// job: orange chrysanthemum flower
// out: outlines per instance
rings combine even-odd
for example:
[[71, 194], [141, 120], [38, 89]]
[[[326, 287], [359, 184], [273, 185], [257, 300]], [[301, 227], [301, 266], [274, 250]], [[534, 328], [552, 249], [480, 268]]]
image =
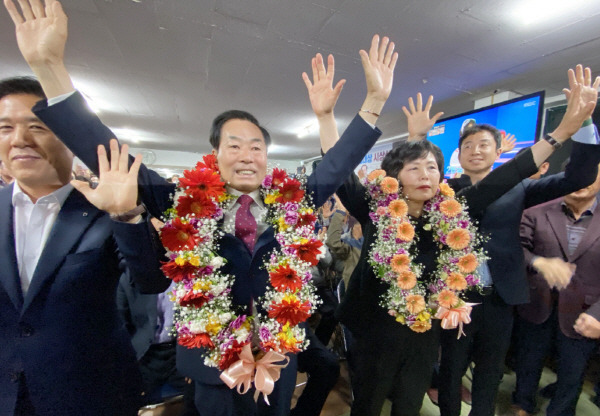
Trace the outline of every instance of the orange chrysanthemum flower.
[[418, 314], [424, 310], [426, 306], [425, 299], [420, 295], [410, 295], [406, 297], [406, 307], [409, 312], [414, 315]]
[[415, 232], [414, 228], [410, 222], [405, 221], [400, 224], [397, 228], [397, 232], [396, 237], [405, 242], [408, 242], [413, 240], [415, 233]]
[[410, 264], [410, 259], [408, 255], [406, 254], [397, 254], [392, 257], [390, 265], [392, 269], [395, 273], [399, 274], [404, 271], [407, 270]]
[[200, 218], [208, 218], [214, 215], [217, 211], [217, 207], [213, 199], [209, 198], [205, 193], [197, 192], [196, 195], [190, 195], [188, 194], [180, 196], [177, 201], [176, 211], [178, 216], [183, 217], [188, 215]]
[[453, 189], [446, 183], [440, 183], [439, 188], [442, 195], [450, 197], [454, 197], [455, 195], [455, 193]]
[[384, 170], [380, 169], [376, 169], [368, 174], [367, 178], [370, 182], [380, 176], [385, 176], [386, 174], [386, 172]]
[[466, 229], [458, 228], [449, 232], [446, 239], [447, 245], [452, 249], [457, 250], [461, 250], [465, 248], [470, 244], [471, 238], [469, 233]]
[[409, 290], [415, 287], [417, 282], [415, 274], [410, 270], [405, 270], [400, 272], [397, 278], [397, 286], [404, 290]]
[[218, 171], [217, 160], [216, 155], [210, 153], [202, 157], [202, 161], [197, 162], [196, 166], [195, 167], [196, 170], [205, 169], [209, 169], [214, 171]]
[[283, 299], [281, 303], [278, 304], [274, 302], [271, 303], [268, 313], [269, 318], [274, 318], [282, 325], [289, 324], [290, 327], [296, 326], [298, 323], [303, 322], [310, 317], [310, 303], [307, 301], [301, 303], [297, 300], [291, 300]]
[[299, 202], [303, 199], [305, 192], [301, 187], [300, 181], [293, 179], [289, 179], [279, 188], [280, 196], [278, 196], [276, 201], [279, 203], [295, 202]]
[[299, 259], [309, 263], [313, 266], [317, 265], [319, 261], [317, 257], [321, 254], [321, 249], [324, 243], [317, 239], [313, 239], [303, 244], [299, 243], [290, 245], [290, 247], [295, 248]]
[[407, 214], [408, 210], [408, 207], [405, 201], [400, 199], [401, 200], [394, 200], [389, 204], [388, 208], [391, 216], [394, 217], [398, 218], [403, 217]]
[[450, 309], [454, 307], [458, 303], [459, 299], [456, 295], [455, 293], [450, 290], [445, 289], [441, 291], [438, 295], [437, 301], [439, 305], [445, 308]]
[[453, 199], [443, 201], [440, 205], [440, 209], [441, 213], [447, 217], [454, 218], [462, 212], [462, 208], [461, 204], [457, 201]]
[[184, 177], [180, 178], [179, 181], [180, 185], [194, 190], [194, 194], [199, 193], [205, 194], [208, 198], [217, 198], [225, 192], [224, 182], [222, 182], [219, 174], [211, 170], [205, 169], [198, 170], [184, 170]]
[[426, 332], [431, 329], [431, 322], [427, 321], [417, 321], [408, 327], [413, 331], [418, 333], [422, 333]]
[[211, 349], [213, 349], [215, 346], [211, 340], [209, 335], [206, 333], [199, 334], [181, 335], [176, 338], [179, 344], [188, 348], [200, 348], [205, 347]]
[[446, 282], [447, 286], [452, 290], [461, 291], [467, 288], [467, 282], [465, 278], [462, 274], [454, 272], [447, 277]]
[[463, 273], [471, 273], [475, 271], [478, 265], [478, 263], [477, 259], [475, 255], [471, 253], [468, 254], [459, 258], [458, 263], [459, 270]]
[[382, 180], [381, 184], [381, 188], [382, 190], [385, 194], [390, 194], [397, 193], [399, 188], [399, 184], [397, 179], [390, 177], [386, 177]]
[[302, 281], [300, 277], [296, 272], [296, 271], [287, 265], [279, 265], [277, 268], [269, 273], [272, 286], [277, 290], [281, 292], [287, 290], [296, 291], [302, 287]]
[[182, 222], [180, 218], [174, 218], [171, 222], [166, 224], [161, 230], [160, 236], [164, 247], [171, 251], [176, 251], [185, 249], [190, 250], [194, 248], [196, 244], [200, 241], [200, 237], [196, 234], [196, 230], [191, 224]]

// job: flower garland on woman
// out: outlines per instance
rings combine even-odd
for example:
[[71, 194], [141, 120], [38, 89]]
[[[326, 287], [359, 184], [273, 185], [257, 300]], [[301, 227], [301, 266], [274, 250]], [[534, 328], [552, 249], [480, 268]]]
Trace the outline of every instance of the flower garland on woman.
[[213, 155], [207, 155], [194, 169], [185, 171], [174, 196], [174, 206], [166, 213], [167, 221], [161, 232], [161, 238], [169, 259], [163, 266], [163, 272], [176, 283], [173, 293], [175, 304], [175, 327], [179, 344], [191, 348], [205, 348], [204, 362], [208, 366], [226, 370], [239, 360], [244, 346], [254, 347], [255, 355], [262, 355], [271, 351], [281, 354], [299, 352], [306, 348], [305, 330], [298, 325], [309, 317], [318, 303], [311, 280], [310, 267], [317, 264], [323, 252], [323, 243], [316, 238], [314, 232], [316, 217], [302, 180], [289, 177], [284, 170], [276, 169], [263, 180], [260, 194], [269, 209], [266, 220], [275, 226], [277, 243], [282, 247], [273, 252], [265, 263], [269, 275], [271, 286], [260, 300], [259, 310], [266, 312], [252, 317], [234, 308], [230, 294], [234, 281], [233, 276], [220, 272], [225, 260], [217, 254], [219, 240], [224, 234], [218, 227], [224, 212], [235, 200], [226, 190]]
[[469, 217], [465, 204], [454, 198], [454, 191], [445, 183], [440, 184], [438, 191], [434, 197], [423, 205], [423, 215], [427, 222], [423, 229], [433, 232], [433, 236], [440, 248], [436, 269], [428, 282], [422, 280], [422, 266], [413, 260], [417, 256], [415, 230], [408, 215], [408, 204], [400, 189], [397, 179], [387, 176], [384, 170], [374, 170], [364, 180], [371, 209], [370, 217], [377, 227], [377, 238], [369, 253], [369, 262], [373, 267], [378, 277], [388, 284], [389, 288], [383, 297], [381, 304], [398, 321], [416, 332], [424, 332], [430, 330], [433, 317], [442, 319], [442, 327], [449, 329], [469, 323], [471, 306], [461, 298], [463, 291], [479, 286], [477, 267], [486, 257], [480, 248], [482, 241]]

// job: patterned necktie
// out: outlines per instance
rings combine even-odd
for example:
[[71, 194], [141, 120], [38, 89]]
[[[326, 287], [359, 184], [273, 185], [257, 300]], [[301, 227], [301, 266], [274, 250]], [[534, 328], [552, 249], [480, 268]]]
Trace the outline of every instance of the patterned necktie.
[[254, 248], [257, 229], [257, 224], [255, 219], [250, 210], [250, 206], [255, 201], [248, 195], [241, 195], [238, 199], [240, 206], [236, 213], [235, 224], [235, 235], [244, 242], [248, 249], [252, 253]]

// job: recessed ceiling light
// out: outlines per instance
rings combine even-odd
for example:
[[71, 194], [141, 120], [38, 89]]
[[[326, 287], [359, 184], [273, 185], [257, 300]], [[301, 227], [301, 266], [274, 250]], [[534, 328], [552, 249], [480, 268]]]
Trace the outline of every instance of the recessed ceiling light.
[[562, 16], [563, 17], [579, 10], [585, 3], [589, 3], [589, 0], [572, 0], [568, 1], [562, 0], [521, 0], [512, 12], [512, 16], [524, 25], [530, 25], [548, 21]]

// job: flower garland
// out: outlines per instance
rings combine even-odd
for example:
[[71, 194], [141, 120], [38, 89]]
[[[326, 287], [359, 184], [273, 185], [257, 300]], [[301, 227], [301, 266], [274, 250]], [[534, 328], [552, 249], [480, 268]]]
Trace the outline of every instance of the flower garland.
[[478, 265], [487, 259], [482, 249], [478, 249], [483, 241], [469, 217], [465, 205], [454, 198], [454, 191], [445, 183], [441, 183], [436, 195], [423, 205], [423, 214], [427, 222], [424, 228], [433, 231], [434, 240], [439, 243], [440, 251], [434, 276], [427, 285], [422, 279], [423, 267], [413, 260], [417, 256], [415, 229], [408, 216], [408, 206], [399, 189], [399, 182], [394, 178], [385, 176], [385, 170], [375, 170], [369, 174], [365, 180], [371, 207], [370, 217], [377, 228], [377, 239], [370, 250], [369, 261], [377, 276], [390, 286], [382, 298], [382, 306], [398, 321], [416, 332], [427, 332], [431, 327], [433, 318], [442, 319], [442, 326], [447, 329], [460, 327], [462, 333], [462, 324], [470, 322], [471, 304], [466, 303], [461, 297], [466, 289], [479, 287]]
[[204, 348], [204, 364], [226, 370], [239, 359], [244, 346], [257, 347], [263, 352], [294, 353], [304, 350], [308, 344], [304, 329], [297, 326], [310, 316], [319, 302], [315, 294], [310, 267], [317, 264], [324, 251], [323, 243], [316, 238], [314, 232], [316, 219], [309, 195], [305, 193], [303, 181], [289, 177], [284, 170], [276, 169], [264, 179], [260, 191], [268, 210], [266, 221], [272, 223], [276, 231], [275, 237], [280, 246], [268, 256], [264, 264], [268, 271], [271, 285], [257, 305], [266, 315], [249, 316], [245, 307], [236, 307], [232, 302], [231, 292], [236, 278], [220, 271], [227, 261], [218, 254], [219, 240], [225, 234], [218, 225], [225, 211], [234, 204], [236, 198], [228, 194], [220, 176], [214, 155], [207, 155], [194, 169], [185, 171], [174, 196], [174, 206], [165, 213], [167, 221], [160, 234], [169, 259], [162, 267], [163, 273], [176, 283], [173, 293], [175, 304], [175, 328], [179, 344], [191, 348]]

